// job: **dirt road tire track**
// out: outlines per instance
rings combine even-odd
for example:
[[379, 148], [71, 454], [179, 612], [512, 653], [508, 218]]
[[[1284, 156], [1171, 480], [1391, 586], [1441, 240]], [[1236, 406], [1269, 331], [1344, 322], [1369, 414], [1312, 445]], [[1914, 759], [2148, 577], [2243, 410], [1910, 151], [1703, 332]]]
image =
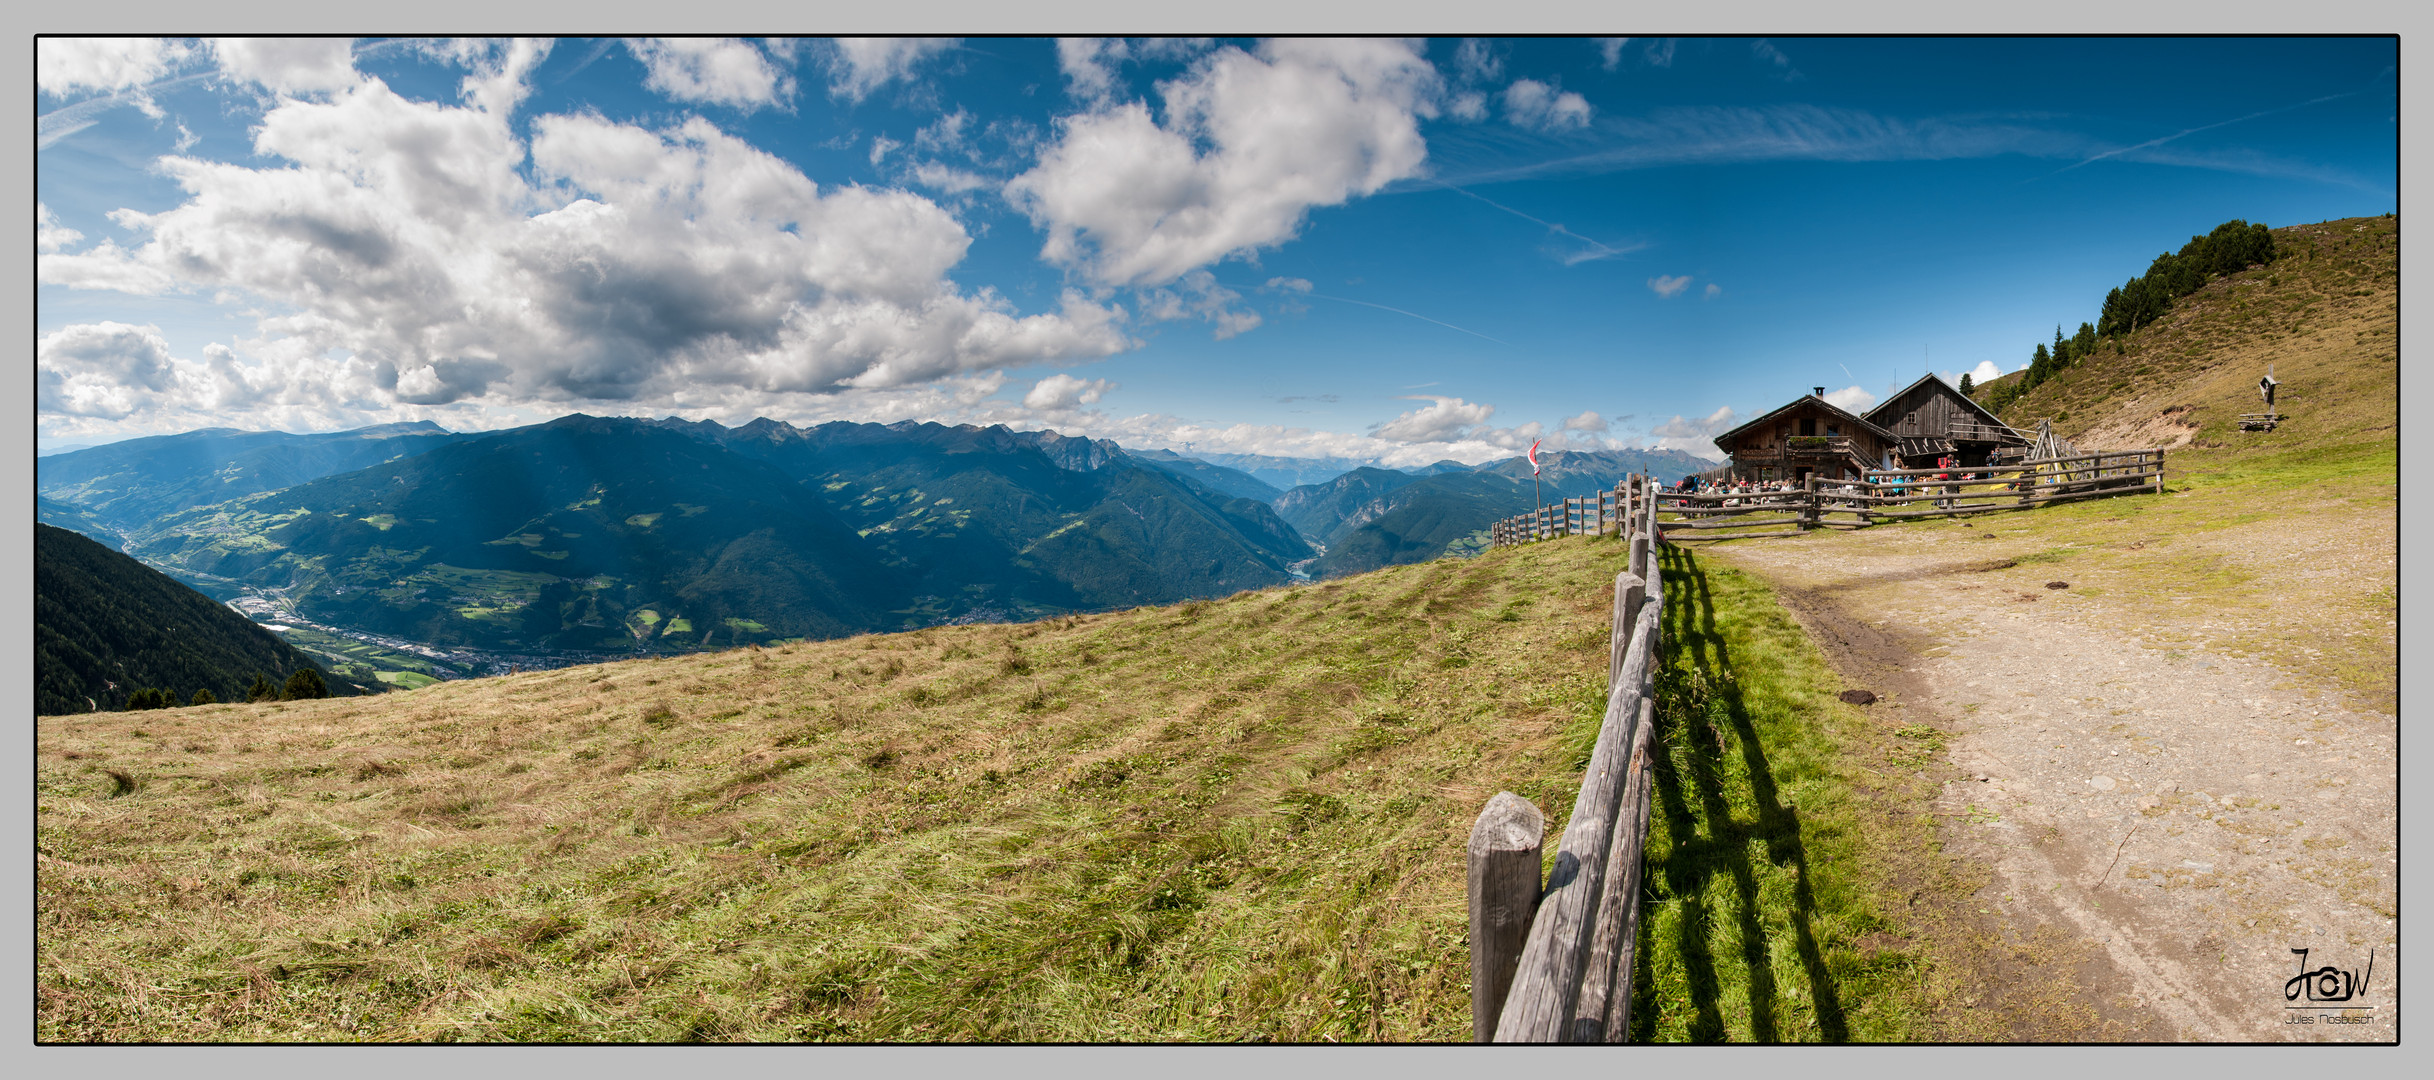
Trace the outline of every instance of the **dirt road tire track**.
[[[2028, 971], [1985, 943], [1947, 942], [1946, 955], [2017, 1012], [2060, 991], [2092, 1025], [2070, 1032], [2022, 1014], [2013, 1038], [2150, 1041], [2388, 1041], [2397, 1034], [2396, 751], [2391, 717], [2350, 711], [2266, 664], [2217, 655], [2148, 650], [2101, 626], [2101, 613], [2048, 594], [2034, 571], [1951, 558], [1824, 559], [1796, 542], [1734, 545], [1713, 555], [1765, 578], [1850, 685], [1882, 695], [1870, 713], [1886, 725], [1927, 724], [1950, 732], [1934, 804], [1947, 854], [1983, 869], [1986, 885], [1961, 911], [1997, 940], [2048, 944]], [[2310, 960], [2361, 970], [2375, 950], [2366, 1024], [2292, 1024], [2281, 991], [2297, 968], [2291, 948], [2311, 948]]]

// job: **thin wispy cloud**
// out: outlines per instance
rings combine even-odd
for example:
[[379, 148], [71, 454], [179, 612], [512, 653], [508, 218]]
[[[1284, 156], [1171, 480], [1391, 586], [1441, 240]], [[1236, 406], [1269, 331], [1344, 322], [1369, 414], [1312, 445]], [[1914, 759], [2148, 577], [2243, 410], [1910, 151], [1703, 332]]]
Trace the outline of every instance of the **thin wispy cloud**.
[[1512, 148], [1488, 140], [1435, 136], [1431, 155], [1443, 168], [1436, 182], [1458, 186], [1510, 181], [1552, 174], [1583, 174], [1688, 164], [1721, 164], [1781, 160], [1888, 161], [1982, 158], [2008, 154], [2053, 158], [2080, 157], [2095, 148], [2095, 140], [2084, 135], [2003, 117], [1935, 117], [1907, 119], [1846, 107], [1795, 104], [1771, 106], [1700, 106], [1659, 108], [1641, 117], [1607, 116], [1592, 129], [1605, 145], [1580, 154], [1465, 170], [1464, 158], [1512, 159]]
[[2338, 99], [2354, 96], [2357, 92], [2353, 91], [2319, 97], [2306, 101], [2257, 112], [2232, 119], [2191, 128], [2144, 142], [2095, 154], [2046, 175], [2048, 177], [2071, 171], [2095, 162], [2156, 147], [2199, 133]]
[[1465, 170], [1465, 160], [1508, 158], [1512, 148], [1492, 141], [1433, 135], [1432, 156], [1442, 171], [1427, 184], [1459, 188], [1557, 175], [1580, 175], [1691, 164], [1709, 165], [1792, 160], [1863, 162], [1981, 159], [2010, 155], [2073, 161], [2049, 176], [2112, 158], [2193, 168], [2332, 183], [2380, 193], [2391, 190], [2337, 168], [2241, 148], [2193, 150], [2171, 144], [2192, 134], [2354, 95], [2354, 90], [2186, 130], [2127, 147], [2109, 147], [2093, 136], [2051, 125], [2052, 116], [2009, 115], [1903, 118], [1848, 108], [1802, 104], [1759, 107], [1701, 106], [1656, 109], [1642, 117], [1606, 117], [1594, 129], [1606, 145], [1581, 154]]
[[1766, 39], [1761, 38], [1751, 43], [1751, 52], [1758, 60], [1772, 69], [1773, 76], [1787, 82], [1797, 82], [1805, 79], [1805, 75], [1793, 66], [1788, 56]]
[[62, 139], [97, 124], [102, 114], [121, 106], [138, 106], [154, 93], [201, 81], [217, 73], [206, 71], [173, 77], [84, 100], [40, 116], [37, 121], [37, 150], [48, 149]]

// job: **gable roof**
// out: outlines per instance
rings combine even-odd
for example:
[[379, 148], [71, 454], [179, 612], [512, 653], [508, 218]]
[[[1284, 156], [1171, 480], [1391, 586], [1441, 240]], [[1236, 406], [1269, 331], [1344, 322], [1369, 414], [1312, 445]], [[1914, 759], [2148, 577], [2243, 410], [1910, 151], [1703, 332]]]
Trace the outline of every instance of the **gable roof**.
[[[2017, 432], [1993, 413], [1950, 384], [1944, 382], [1937, 374], [1930, 372], [1908, 386], [1888, 397], [1885, 402], [1870, 411], [1868, 417], [1872, 422], [1911, 392], [1931, 380], [1950, 392], [1952, 396], [1992, 426]], [[1899, 420], [1898, 415], [1884, 418], [1887, 423]]]
[[1808, 394], [1715, 437], [1715, 444], [1728, 454], [1742, 432], [1773, 420], [1807, 403], [1813, 403], [1828, 414], [1841, 417], [1873, 433], [1889, 443], [1898, 442], [1898, 437], [1882, 427], [1860, 416], [1843, 409], [1814, 394]]

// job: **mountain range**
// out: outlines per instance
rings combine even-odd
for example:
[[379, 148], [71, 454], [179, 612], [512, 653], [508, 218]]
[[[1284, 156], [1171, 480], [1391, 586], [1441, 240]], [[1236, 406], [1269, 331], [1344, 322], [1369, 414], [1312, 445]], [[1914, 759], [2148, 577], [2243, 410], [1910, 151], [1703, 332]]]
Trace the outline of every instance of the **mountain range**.
[[37, 487], [42, 496], [70, 505], [102, 525], [124, 532], [175, 511], [274, 490], [408, 456], [476, 436], [450, 432], [429, 422], [391, 424], [333, 433], [297, 435], [281, 432], [247, 432], [218, 428], [134, 439], [36, 459]]
[[[457, 433], [420, 423], [319, 435], [207, 430], [117, 443], [38, 460], [39, 514], [283, 619], [430, 646], [526, 655], [624, 655], [1160, 604], [1467, 552], [1490, 522], [1533, 505], [1527, 463], [1517, 459], [1474, 467], [1448, 461], [1411, 471], [1349, 465], [1317, 482], [1281, 489], [1260, 474], [1314, 475], [1327, 468], [1297, 459], [1240, 457], [1235, 464], [1050, 432], [928, 423], [795, 425], [574, 416], [504, 432]], [[1675, 452], [1546, 453], [1539, 491], [1546, 500], [1608, 488], [1629, 471], [1674, 471], [1705, 464]]]

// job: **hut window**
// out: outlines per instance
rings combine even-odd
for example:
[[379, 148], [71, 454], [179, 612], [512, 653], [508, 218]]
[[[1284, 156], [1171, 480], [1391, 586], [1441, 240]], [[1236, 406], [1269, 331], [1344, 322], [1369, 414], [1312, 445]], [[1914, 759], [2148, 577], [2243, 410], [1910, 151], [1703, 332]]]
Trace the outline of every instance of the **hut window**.
[[1800, 435], [1805, 436], [1814, 436], [1816, 421], [1814, 417], [1803, 417], [1800, 421]]

